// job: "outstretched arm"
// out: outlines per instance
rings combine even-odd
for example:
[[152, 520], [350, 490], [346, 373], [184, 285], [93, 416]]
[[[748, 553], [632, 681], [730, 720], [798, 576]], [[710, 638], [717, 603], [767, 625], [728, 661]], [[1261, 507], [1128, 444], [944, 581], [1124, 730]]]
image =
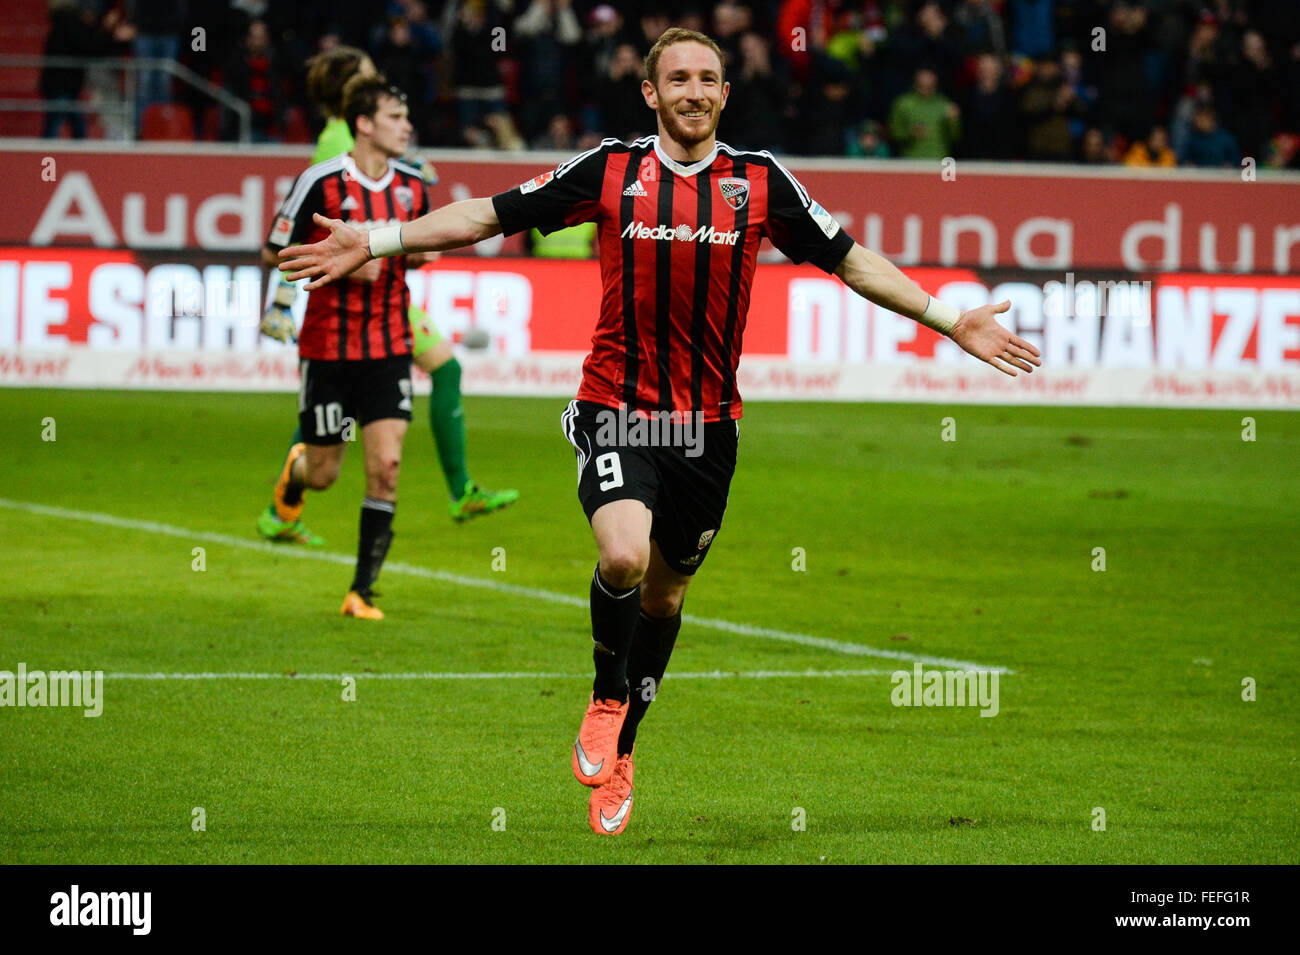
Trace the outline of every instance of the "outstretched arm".
[[1038, 348], [999, 325], [994, 316], [1010, 309], [1010, 301], [987, 305], [951, 316], [943, 313], [956, 311], [950, 307], [933, 307], [931, 297], [886, 259], [855, 242], [834, 273], [858, 294], [881, 306], [933, 328], [948, 336], [966, 351], [1013, 378], [1017, 375], [1016, 368], [1032, 374], [1033, 366], [1042, 366]]
[[433, 211], [411, 222], [364, 232], [339, 221], [315, 214], [314, 222], [330, 230], [330, 235], [316, 244], [289, 247], [279, 252], [279, 269], [295, 281], [303, 277], [311, 279], [305, 288], [312, 290], [348, 275], [371, 259], [381, 256], [440, 251], [464, 247], [502, 232], [491, 198], [481, 198], [456, 202]]

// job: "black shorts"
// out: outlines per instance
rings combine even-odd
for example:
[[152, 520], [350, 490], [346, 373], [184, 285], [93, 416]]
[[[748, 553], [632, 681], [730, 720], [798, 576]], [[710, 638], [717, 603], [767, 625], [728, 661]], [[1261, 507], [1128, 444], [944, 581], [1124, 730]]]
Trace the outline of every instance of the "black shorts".
[[598, 508], [615, 500], [639, 499], [653, 514], [651, 535], [668, 565], [682, 575], [693, 575], [702, 563], [722, 523], [737, 459], [738, 422], [730, 420], [694, 425], [645, 419], [639, 432], [633, 418], [624, 417], [620, 428], [619, 411], [589, 402], [572, 400], [562, 417], [563, 431], [577, 453], [579, 499], [589, 521]]
[[409, 355], [377, 359], [334, 361], [304, 358], [300, 363], [299, 417], [303, 440], [311, 445], [334, 445], [345, 441], [344, 429], [350, 420], [357, 429], [373, 421], [388, 418], [412, 420], [411, 360]]

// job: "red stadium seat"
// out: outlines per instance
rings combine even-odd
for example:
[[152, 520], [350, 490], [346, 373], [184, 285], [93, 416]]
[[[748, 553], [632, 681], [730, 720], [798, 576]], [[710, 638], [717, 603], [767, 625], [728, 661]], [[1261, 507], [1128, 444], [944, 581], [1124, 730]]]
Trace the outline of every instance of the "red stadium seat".
[[168, 141], [190, 141], [194, 139], [193, 117], [188, 107], [177, 104], [155, 104], [148, 107], [143, 111], [139, 138], [143, 140]]

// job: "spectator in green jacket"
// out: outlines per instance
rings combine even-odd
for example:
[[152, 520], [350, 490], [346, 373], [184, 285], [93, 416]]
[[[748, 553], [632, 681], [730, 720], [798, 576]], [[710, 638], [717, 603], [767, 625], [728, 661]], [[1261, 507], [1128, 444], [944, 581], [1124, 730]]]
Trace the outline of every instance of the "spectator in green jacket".
[[907, 158], [929, 158], [940, 159], [954, 154], [954, 148], [961, 135], [960, 109], [938, 90], [937, 75], [933, 69], [922, 67], [916, 71], [913, 91], [898, 97], [891, 108], [889, 119], [889, 131], [901, 156]]

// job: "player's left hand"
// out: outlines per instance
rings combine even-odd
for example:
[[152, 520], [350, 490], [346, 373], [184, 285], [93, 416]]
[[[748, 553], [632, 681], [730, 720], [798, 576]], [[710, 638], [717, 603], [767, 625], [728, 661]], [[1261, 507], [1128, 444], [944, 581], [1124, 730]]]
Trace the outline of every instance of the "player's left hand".
[[1010, 301], [1006, 300], [995, 305], [986, 305], [961, 313], [949, 336], [964, 350], [1011, 377], [1017, 377], [1015, 367], [1031, 374], [1034, 367], [1042, 364], [1039, 350], [1029, 342], [1011, 333], [997, 322], [993, 316], [1010, 310]]
[[312, 216], [316, 225], [330, 229], [330, 235], [315, 244], [290, 246], [279, 252], [279, 270], [288, 274], [289, 280], [294, 281], [303, 278], [312, 279], [304, 288], [310, 291], [347, 276], [370, 260], [369, 238], [366, 232], [353, 228], [340, 220], [328, 218], [317, 213]]

